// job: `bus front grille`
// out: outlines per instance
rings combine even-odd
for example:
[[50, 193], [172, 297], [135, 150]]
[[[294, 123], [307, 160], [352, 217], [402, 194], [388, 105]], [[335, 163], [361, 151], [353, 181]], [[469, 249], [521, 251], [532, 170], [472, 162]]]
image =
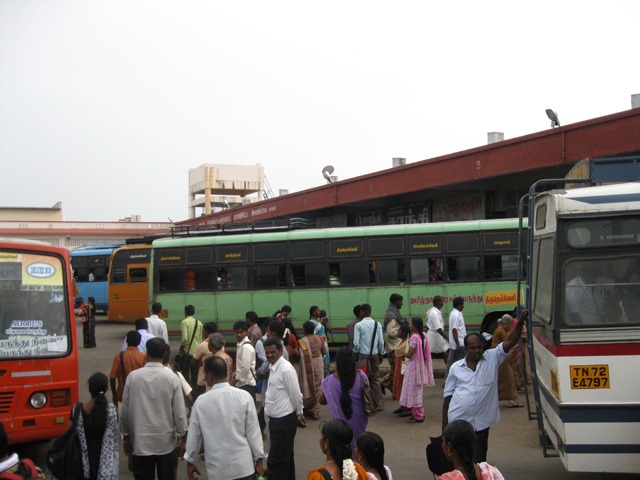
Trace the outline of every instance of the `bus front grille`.
[[15, 395], [15, 391], [0, 391], [0, 414], [10, 413], [12, 404]]

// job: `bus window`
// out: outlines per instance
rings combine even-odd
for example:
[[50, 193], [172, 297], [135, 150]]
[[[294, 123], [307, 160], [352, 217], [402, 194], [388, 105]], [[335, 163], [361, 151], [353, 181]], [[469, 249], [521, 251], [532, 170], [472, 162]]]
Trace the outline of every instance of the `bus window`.
[[131, 283], [146, 283], [148, 280], [147, 271], [147, 267], [136, 267], [130, 269], [129, 274], [129, 279]]
[[299, 287], [303, 286], [312, 287], [319, 287], [325, 285], [324, 280], [324, 263], [310, 263], [306, 264], [295, 264], [291, 265], [291, 277], [293, 287]]
[[513, 280], [517, 279], [518, 267], [518, 256], [515, 254], [504, 254], [502, 255], [486, 255], [484, 258], [484, 265], [485, 279], [504, 280]]
[[428, 262], [429, 282], [438, 282], [443, 280], [443, 262], [442, 258], [431, 258]]
[[536, 252], [536, 247], [539, 247], [538, 258], [533, 260], [538, 264], [536, 269], [537, 273], [533, 287], [534, 288], [533, 295], [534, 310], [537, 316], [550, 323], [551, 316], [553, 283], [553, 272], [554, 266], [553, 261], [554, 249], [553, 238], [550, 237], [542, 239], [534, 245], [534, 257]]
[[182, 291], [183, 287], [183, 271], [179, 269], [162, 269], [158, 271], [159, 278], [158, 279], [158, 291], [163, 292], [169, 292]]
[[110, 282], [112, 284], [125, 284], [127, 279], [126, 276], [126, 265], [114, 265], [112, 270]]
[[229, 267], [222, 269], [218, 269], [217, 285], [219, 289], [248, 289], [248, 267], [244, 266], [240, 266], [238, 267]]
[[412, 258], [410, 262], [411, 268], [411, 283], [413, 284], [428, 283], [429, 279], [428, 260], [427, 258]]
[[369, 277], [368, 273], [369, 271], [367, 262], [363, 261], [352, 261], [348, 262], [339, 262], [340, 270], [340, 281], [342, 286], [360, 286], [369, 284]]
[[479, 257], [474, 256], [472, 257], [447, 257], [447, 265], [449, 281], [474, 281], [479, 279]]
[[369, 266], [370, 274], [370, 282], [378, 284], [403, 284], [406, 280], [405, 261], [401, 259], [396, 259], [394, 260], [378, 260], [370, 262]]
[[286, 265], [260, 265], [253, 267], [253, 288], [264, 288], [268, 289], [273, 288], [286, 287]]

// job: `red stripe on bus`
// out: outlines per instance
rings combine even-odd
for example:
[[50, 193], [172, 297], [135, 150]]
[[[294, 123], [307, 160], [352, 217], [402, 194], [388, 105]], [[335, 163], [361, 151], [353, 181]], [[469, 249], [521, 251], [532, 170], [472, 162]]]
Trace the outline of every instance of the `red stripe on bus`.
[[576, 345], [556, 345], [541, 332], [539, 328], [534, 328], [534, 334], [540, 345], [546, 349], [556, 357], [597, 356], [613, 356], [636, 355], [640, 355], [640, 343], [591, 343]]

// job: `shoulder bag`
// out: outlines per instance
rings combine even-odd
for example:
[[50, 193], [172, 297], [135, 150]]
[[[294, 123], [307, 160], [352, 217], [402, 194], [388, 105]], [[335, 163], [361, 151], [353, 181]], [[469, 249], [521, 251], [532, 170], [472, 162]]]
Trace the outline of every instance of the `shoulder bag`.
[[189, 346], [186, 351], [181, 351], [175, 356], [173, 368], [174, 372], [184, 372], [190, 369], [193, 356], [189, 354], [194, 340], [198, 325], [199, 320], [195, 319], [194, 330], [190, 341]]
[[76, 427], [81, 413], [82, 403], [79, 402], [74, 405], [73, 414], [73, 423], [65, 433], [54, 441], [51, 448], [47, 454], [47, 466], [51, 472], [54, 478], [62, 480], [83, 478], [83, 468], [81, 448], [79, 440], [76, 431]]
[[[368, 376], [368, 364], [369, 360], [367, 357], [366, 359], [362, 359], [357, 361], [356, 363], [356, 367], [361, 370]], [[370, 355], [368, 356], [371, 356], [377, 335], [377, 330], [378, 324], [374, 320], [374, 332], [372, 338], [370, 349]]]

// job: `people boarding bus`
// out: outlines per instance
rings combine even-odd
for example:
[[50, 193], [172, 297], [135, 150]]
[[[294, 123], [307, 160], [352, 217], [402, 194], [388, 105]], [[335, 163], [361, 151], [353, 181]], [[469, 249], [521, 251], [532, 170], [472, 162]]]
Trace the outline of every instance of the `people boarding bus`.
[[78, 400], [78, 360], [76, 336], [76, 328], [74, 323], [71, 266], [68, 250], [40, 242], [26, 240], [0, 239], [0, 369], [3, 373], [0, 385], [0, 420], [4, 426], [10, 444], [47, 440], [60, 436], [68, 428], [70, 407]]

